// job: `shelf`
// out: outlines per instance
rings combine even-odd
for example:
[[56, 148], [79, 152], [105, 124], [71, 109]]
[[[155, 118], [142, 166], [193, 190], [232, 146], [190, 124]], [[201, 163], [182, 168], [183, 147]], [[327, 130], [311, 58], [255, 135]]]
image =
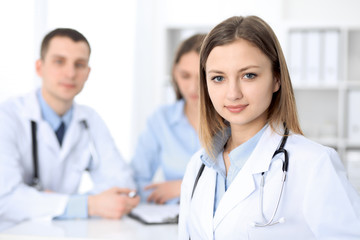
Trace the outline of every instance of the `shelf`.
[[312, 140], [323, 145], [332, 147], [336, 147], [338, 145], [339, 139], [335, 137], [325, 137], [323, 138], [309, 138]]
[[321, 144], [335, 148], [338, 152], [345, 163], [347, 159], [347, 153], [353, 151], [360, 151], [359, 122], [359, 101], [360, 83], [360, 26], [338, 24], [335, 22], [330, 23], [290, 22], [285, 23], [287, 53], [285, 52], [295, 95], [300, 123], [305, 135], [311, 139]]
[[307, 137], [313, 141], [317, 142], [323, 145], [334, 147], [339, 146], [343, 148], [350, 149], [355, 149], [360, 150], [360, 140], [351, 140], [342, 138], [330, 137], [322, 137], [316, 138], [309, 136], [305, 136]]
[[351, 149], [355, 148], [353, 149], [360, 149], [360, 140], [346, 140], [346, 147]]
[[359, 69], [360, 63], [360, 31], [358, 30], [349, 30], [347, 37], [347, 41], [348, 47], [347, 56], [348, 64], [347, 69], [347, 73], [349, 80], [351, 80], [360, 79], [360, 67]]
[[359, 90], [360, 88], [360, 80], [344, 81], [343, 80], [334, 85], [324, 84], [316, 84], [312, 85], [306, 84], [300, 85], [296, 83], [297, 84], [293, 84], [293, 88], [294, 90], [305, 91], [328, 91], [347, 90]]
[[346, 88], [348, 89], [352, 89], [352, 90], [356, 89], [360, 89], [360, 80], [356, 80], [358, 81], [347, 81], [345, 84]]
[[340, 88], [339, 87], [338, 85], [328, 85], [324, 84], [310, 85], [303, 85], [301, 86], [297, 84], [294, 84], [293, 88], [294, 90], [307, 91], [309, 90], [314, 91], [336, 91]]

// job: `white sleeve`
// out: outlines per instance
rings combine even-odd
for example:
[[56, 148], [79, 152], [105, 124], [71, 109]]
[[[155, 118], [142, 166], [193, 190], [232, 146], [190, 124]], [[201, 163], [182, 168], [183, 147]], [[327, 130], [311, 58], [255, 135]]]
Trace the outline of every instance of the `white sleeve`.
[[332, 148], [322, 155], [320, 160], [316, 162], [315, 168], [309, 169], [310, 173], [306, 188], [306, 193], [304, 197], [303, 212], [306, 220], [311, 230], [318, 239], [335, 239], [350, 240], [360, 239], [360, 200], [359, 196], [347, 179], [345, 170], [337, 153]]

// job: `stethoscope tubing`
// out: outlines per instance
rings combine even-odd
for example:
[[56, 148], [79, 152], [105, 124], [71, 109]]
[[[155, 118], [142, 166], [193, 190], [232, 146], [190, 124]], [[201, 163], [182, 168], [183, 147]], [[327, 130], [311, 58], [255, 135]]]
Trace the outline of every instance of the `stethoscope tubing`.
[[281, 222], [279, 220], [274, 222], [274, 219], [278, 210], [282, 195], [286, 178], [287, 172], [285, 171], [283, 172], [281, 188], [276, 206], [270, 219], [271, 220], [266, 220], [266, 217], [264, 216], [263, 205], [263, 200], [264, 182], [264, 174], [262, 174], [261, 184], [260, 187], [260, 195], [259, 202], [260, 210], [264, 223], [253, 223], [254, 227], [263, 227], [275, 225], [276, 224]]
[[[289, 133], [289, 132], [284, 123], [285, 129], [284, 134], [281, 140], [281, 142], [278, 148], [274, 153], [272, 157], [272, 159], [277, 155], [282, 153], [283, 155], [284, 153], [284, 161], [282, 161], [282, 169], [283, 173], [281, 181], [281, 187], [277, 203], [276, 204], [275, 208], [271, 217], [270, 220], [266, 220], [266, 217], [264, 216], [263, 207], [263, 199], [265, 180], [265, 172], [262, 172], [261, 176], [260, 191], [260, 197], [259, 202], [262, 219], [264, 220], [264, 223], [257, 223], [255, 222], [251, 224], [255, 227], [262, 227], [271, 226], [280, 223], [284, 221], [284, 218], [280, 218], [278, 221], [274, 221], [276, 215], [282, 198], [285, 183], [287, 176], [288, 169], [289, 163], [289, 158], [288, 153], [285, 148], [285, 147]], [[191, 200], [192, 199], [199, 180], [203, 172], [205, 166], [202, 162], [202, 164], [195, 179], [191, 196]]]

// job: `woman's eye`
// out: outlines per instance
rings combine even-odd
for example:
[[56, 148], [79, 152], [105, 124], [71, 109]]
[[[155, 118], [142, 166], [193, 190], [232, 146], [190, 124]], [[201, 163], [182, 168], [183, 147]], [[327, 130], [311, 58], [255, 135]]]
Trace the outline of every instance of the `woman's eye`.
[[252, 79], [256, 77], [256, 74], [251, 73], [247, 73], [243, 75], [245, 76], [242, 78], [248, 79]]
[[216, 76], [212, 78], [213, 81], [217, 82], [221, 82], [225, 79], [221, 76]]

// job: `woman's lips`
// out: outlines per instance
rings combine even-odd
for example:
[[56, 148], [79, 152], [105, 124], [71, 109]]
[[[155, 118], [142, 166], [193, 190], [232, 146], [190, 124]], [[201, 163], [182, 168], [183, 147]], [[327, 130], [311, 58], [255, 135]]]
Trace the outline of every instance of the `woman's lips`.
[[248, 105], [226, 105], [228, 106], [224, 106], [231, 112], [234, 113], [238, 113], [244, 110]]

